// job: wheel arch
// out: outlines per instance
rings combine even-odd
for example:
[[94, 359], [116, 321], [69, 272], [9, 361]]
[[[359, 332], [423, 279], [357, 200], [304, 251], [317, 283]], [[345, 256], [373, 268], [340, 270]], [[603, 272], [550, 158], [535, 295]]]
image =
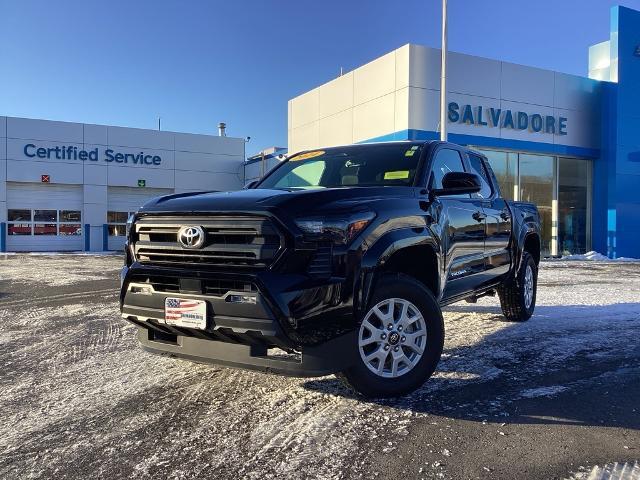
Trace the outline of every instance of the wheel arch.
[[363, 258], [361, 278], [361, 295], [359, 295], [358, 310], [363, 311], [368, 304], [377, 283], [383, 276], [393, 273], [398, 273], [406, 275], [420, 282], [431, 291], [436, 299], [440, 298], [441, 283], [439, 246], [435, 239], [426, 228], [420, 235], [413, 229], [404, 229], [391, 232], [368, 250]]

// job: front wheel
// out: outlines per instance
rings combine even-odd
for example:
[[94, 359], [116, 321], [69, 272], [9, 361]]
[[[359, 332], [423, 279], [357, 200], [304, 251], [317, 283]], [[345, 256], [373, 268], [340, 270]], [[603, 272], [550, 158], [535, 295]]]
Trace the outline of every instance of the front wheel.
[[538, 270], [533, 258], [528, 252], [524, 252], [520, 269], [514, 279], [510, 280], [499, 288], [498, 290], [502, 311], [506, 319], [510, 321], [519, 322], [528, 320], [532, 315], [535, 308], [537, 288], [537, 278]]
[[361, 394], [368, 397], [389, 397], [407, 394], [421, 386], [433, 374], [441, 355], [444, 342], [444, 325], [440, 307], [432, 294], [424, 285], [410, 277], [400, 274], [384, 276], [375, 289], [369, 309], [365, 315], [359, 328], [357, 339], [358, 359], [355, 365], [338, 375], [346, 384]]

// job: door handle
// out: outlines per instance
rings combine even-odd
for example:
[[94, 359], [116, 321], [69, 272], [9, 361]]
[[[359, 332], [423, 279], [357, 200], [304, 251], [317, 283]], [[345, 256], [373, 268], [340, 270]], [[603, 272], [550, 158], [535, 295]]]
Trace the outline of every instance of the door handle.
[[500, 214], [501, 219], [505, 221], [509, 220], [511, 217], [511, 216], [507, 210], [505, 209], [506, 210], [502, 210], [502, 212]]
[[473, 213], [472, 218], [477, 221], [480, 222], [484, 221], [486, 218], [486, 214], [482, 213], [484, 212], [476, 211], [477, 212]]

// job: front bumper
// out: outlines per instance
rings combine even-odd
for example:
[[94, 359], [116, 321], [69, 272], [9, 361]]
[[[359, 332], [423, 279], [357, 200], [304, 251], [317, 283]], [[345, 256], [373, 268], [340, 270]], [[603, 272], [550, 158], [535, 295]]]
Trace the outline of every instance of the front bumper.
[[[132, 268], [124, 266], [121, 276], [122, 281], [121, 306], [122, 317], [139, 327], [138, 338], [143, 347], [149, 351], [181, 357], [196, 361], [298, 376], [321, 376], [344, 370], [355, 363], [356, 346], [353, 311], [349, 300], [340, 295], [346, 290], [342, 281], [336, 280], [313, 282], [299, 276], [274, 275], [270, 272], [249, 276], [214, 274], [215, 280], [193, 272], [171, 273], [178, 283], [168, 292], [165, 286], [150, 279], [169, 275], [166, 271], [144, 268], [135, 264]], [[201, 330], [167, 325], [164, 320], [164, 304], [167, 297], [204, 300], [207, 304], [207, 329]], [[213, 281], [231, 283], [244, 288], [214, 295], [210, 294], [207, 286]], [[229, 300], [239, 294], [255, 297], [255, 303], [235, 303]]]
[[138, 331], [138, 339], [144, 349], [153, 353], [177, 357], [201, 363], [207, 363], [300, 377], [311, 377], [329, 375], [343, 370], [354, 363], [355, 359], [351, 358], [349, 352], [355, 352], [355, 334], [350, 333], [315, 347], [307, 347], [300, 353], [275, 352], [260, 344], [249, 345], [237, 343], [231, 343], [187, 336], [175, 336], [175, 342], [166, 341], [167, 336], [157, 336], [153, 330], [141, 327]]

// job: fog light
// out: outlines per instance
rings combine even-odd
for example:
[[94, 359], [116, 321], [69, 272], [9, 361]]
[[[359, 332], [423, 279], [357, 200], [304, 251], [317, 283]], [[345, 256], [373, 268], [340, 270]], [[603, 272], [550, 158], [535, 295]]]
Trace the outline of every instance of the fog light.
[[258, 303], [255, 295], [230, 294], [226, 296], [225, 301], [229, 303], [254, 304]]
[[148, 295], [152, 295], [153, 291], [152, 287], [146, 286], [132, 286], [131, 289], [131, 293], [137, 294]]

